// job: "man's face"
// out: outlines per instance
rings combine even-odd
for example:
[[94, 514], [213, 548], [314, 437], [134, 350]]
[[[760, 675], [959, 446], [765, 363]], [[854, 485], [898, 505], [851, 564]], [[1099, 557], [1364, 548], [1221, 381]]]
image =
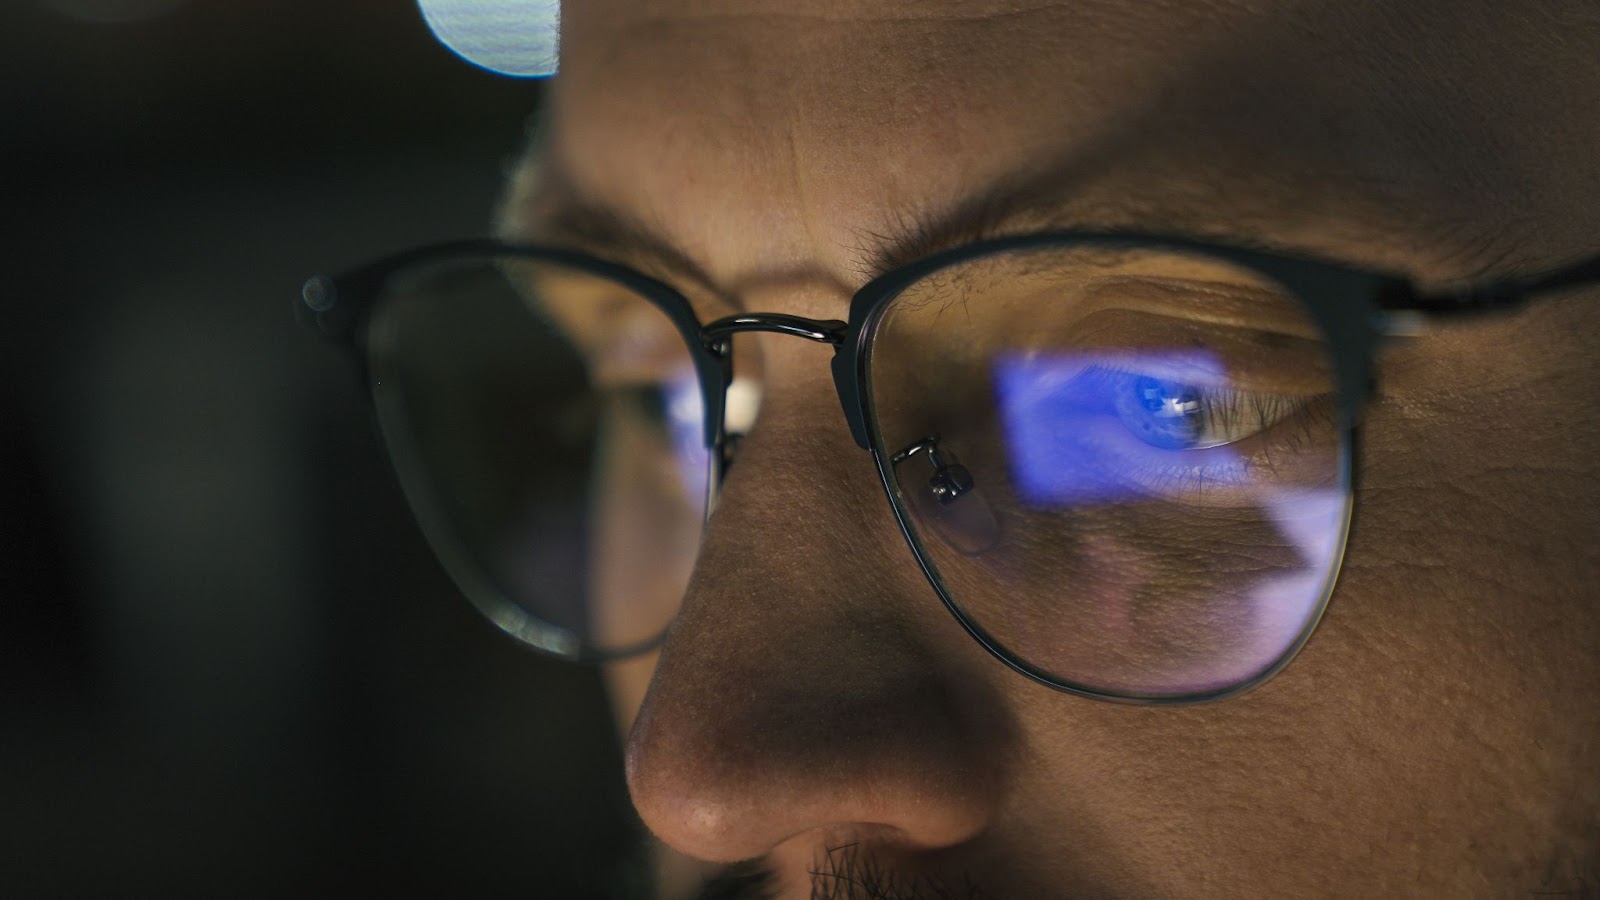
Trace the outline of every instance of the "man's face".
[[[1329, 612], [1308, 647], [1277, 677], [1243, 697], [1194, 707], [1137, 707], [1086, 701], [1031, 683], [992, 659], [943, 608], [901, 538], [868, 456], [853, 443], [835, 396], [825, 348], [781, 336], [741, 336], [763, 386], [761, 404], [704, 537], [686, 599], [660, 655], [614, 675], [633, 799], [648, 828], [683, 855], [721, 863], [764, 857], [783, 891], [805, 893], [816, 869], [879, 873], [903, 895], [974, 885], [990, 897], [1496, 896], [1593, 887], [1600, 826], [1600, 553], [1593, 548], [1600, 488], [1593, 456], [1600, 389], [1593, 290], [1387, 346], [1362, 434], [1356, 526]], [[541, 180], [526, 212], [537, 223], [581, 219], [574, 207], [607, 208], [672, 248], [673, 264], [586, 239], [587, 249], [647, 268], [684, 287], [704, 321], [741, 309], [836, 319], [879, 264], [946, 246], [964, 230], [910, 227], [990, 212], [994, 195], [1009, 197], [988, 233], [1074, 227], [1210, 236], [1402, 272], [1428, 283], [1521, 272], [1600, 250], [1600, 21], [1591, 10], [1502, 12], [1499, 4], [1281, 4], [1265, 11], [1215, 4], [667, 0], [650, 4], [591, 1], [567, 5]], [[880, 247], [881, 237], [913, 231], [925, 239], [913, 247]]]

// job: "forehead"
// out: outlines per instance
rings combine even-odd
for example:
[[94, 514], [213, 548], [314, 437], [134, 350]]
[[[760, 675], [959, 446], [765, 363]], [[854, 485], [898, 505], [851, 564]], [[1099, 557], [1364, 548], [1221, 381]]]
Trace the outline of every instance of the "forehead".
[[648, 3], [588, 0], [568, 6], [563, 23], [562, 68], [551, 97], [545, 193], [559, 203], [589, 202], [626, 212], [729, 291], [771, 279], [812, 279], [842, 286], [858, 285], [872, 240], [955, 210], [996, 185], [1048, 185], [1060, 208], [1030, 211], [1054, 226], [1135, 227], [1167, 233], [1222, 234], [1446, 276], [1476, 264], [1462, 255], [1506, 233], [1503, 212], [1516, 205], [1523, 223], [1560, 197], [1562, 153], [1584, 161], [1588, 154], [1540, 136], [1560, 133], [1577, 70], [1587, 69], [1589, 95], [1600, 93], [1592, 62], [1581, 53], [1562, 55], [1556, 22], [1450, 9], [1429, 15], [1416, 4], [1357, 9], [1351, 4], [1250, 8], [1243, 4], [975, 2], [971, 0], [666, 0]]

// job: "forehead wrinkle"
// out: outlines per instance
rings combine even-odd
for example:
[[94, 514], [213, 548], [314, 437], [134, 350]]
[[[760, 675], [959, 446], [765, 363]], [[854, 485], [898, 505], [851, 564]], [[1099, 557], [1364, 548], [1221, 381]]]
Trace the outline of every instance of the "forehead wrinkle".
[[[599, 44], [633, 44], [628, 53], [602, 51], [605, 55], [629, 57], [618, 70], [604, 71], [575, 91], [558, 80], [555, 100], [584, 109], [562, 119], [568, 133], [558, 134], [553, 149], [575, 191], [651, 224], [653, 231], [672, 238], [677, 250], [723, 286], [738, 282], [750, 266], [798, 270], [811, 262], [808, 239], [815, 231], [814, 211], [800, 198], [807, 195], [813, 161], [802, 146], [791, 83], [801, 79], [776, 78], [788, 68], [762, 56], [762, 34], [685, 28], [680, 21], [654, 31], [629, 22], [609, 25], [592, 36]], [[688, 107], [679, 101], [680, 90], [689, 90], [697, 101]], [[620, 146], [625, 152], [593, 152], [596, 146]], [[787, 61], [794, 48], [774, 50]], [[687, 66], [677, 65], [679, 57], [694, 60]]]
[[[641, 70], [654, 80], [645, 95], [670, 101], [662, 75], [681, 75], [684, 85], [717, 85], [675, 116], [646, 105], [652, 151], [645, 180], [603, 172], [589, 192], [635, 210], [726, 287], [772, 272], [824, 271], [837, 283], [859, 284], [876, 271], [975, 232], [1044, 227], [1118, 227], [1267, 245], [1389, 268], [1411, 267], [1423, 255], [1434, 271], [1455, 275], [1487, 269], [1508, 253], [1506, 236], [1536, 223], [1477, 214], [1491, 191], [1461, 188], [1462, 181], [1479, 173], [1508, 182], [1508, 160], [1481, 135], [1441, 157], [1437, 128], [1406, 125], [1441, 105], [1434, 89], [1332, 97], [1323, 120], [1302, 110], [1329, 100], [1330, 74], [1299, 59], [1295, 41], [1269, 32], [1257, 53], [1240, 54], [1236, 31], [1225, 42], [1189, 41], [1176, 48], [1169, 29], [1132, 48], [1157, 75], [1099, 79], [1118, 59], [1063, 52], [1067, 90], [1025, 95], [1028, 104], [1062, 95], [1115, 91], [1120, 100], [1113, 115], [1092, 98], [1037, 110], [1038, 118], [1061, 120], [1053, 144], [1034, 133], [1012, 140], [1017, 113], [995, 100], [1039, 88], [1038, 71], [1006, 80], [1012, 60], [1066, 40], [1011, 29], [964, 28], [955, 36], [920, 19], [910, 32], [851, 29], [834, 20], [831, 28], [810, 31], [769, 10], [715, 20], [725, 4], [688, 3], [708, 19], [710, 32], [652, 13], [664, 26], [647, 36], [637, 20], [604, 28], [644, 42], [629, 54], [649, 59], [653, 42], [671, 47], [672, 68]], [[999, 217], [977, 186], [1005, 179], [1004, 169], [1030, 176], [1064, 157], [1078, 165], [1058, 207]], [[1354, 71], [1362, 81], [1427, 85], [1429, 79], [1409, 80], [1407, 59], [1385, 41], [1364, 60], [1379, 72]], [[1077, 30], [1116, 37], [1145, 23], [1125, 12]], [[961, 206], [987, 222], [929, 237]], [[1286, 60], [1302, 103], [1289, 103], [1274, 72]], [[1373, 25], [1352, 12], [1332, 22], [1337, 33]], [[1000, 119], [974, 124], [960, 112], [998, 108]], [[1214, 79], [1176, 78], [1197, 61]], [[1265, 117], [1283, 121], [1274, 134], [1250, 132]], [[865, 69], [860, 48], [884, 51]], [[911, 251], [887, 254], [909, 234]], [[1449, 114], [1434, 112], [1430, 119], [1451, 126]], [[1004, 152], [986, 151], [985, 142], [1000, 141]], [[894, 103], [877, 99], [892, 86]]]
[[[1323, 205], [1318, 238], [1306, 239], [1285, 227], [1284, 205], [1314, 206], [1319, 193], [1299, 181], [1291, 195], [1276, 194], [1271, 204], [1226, 204], [1224, 217], [1217, 217], [1217, 198], [1180, 189], [1159, 190], [1154, 198], [1133, 192], [1106, 191], [1094, 182], [1075, 183], [1070, 165], [1004, 177], [941, 206], [928, 202], [881, 208], [881, 224], [854, 226], [850, 238], [832, 241], [847, 254], [849, 278], [819, 279], [847, 292], [881, 274], [943, 249], [1005, 235], [1047, 230], [1130, 231], [1191, 237], [1270, 251], [1328, 257], [1383, 267], [1393, 260], [1367, 257], [1376, 211], [1335, 211]], [[538, 236], [541, 230], [599, 251], [618, 250], [628, 260], [669, 281], [685, 278], [712, 292], [734, 309], [748, 308], [740, 298], [745, 289], [819, 282], [816, 271], [805, 266], [785, 268], [769, 260], [759, 271], [720, 281], [709, 274], [701, 257], [673, 243], [669, 230], [636, 218], [628, 205], [607, 203], [575, 189], [563, 176], [560, 166], [545, 166], [535, 174], [535, 199], [524, 203], [539, 224], [520, 236]], [[1531, 268], [1527, 222], [1459, 221], [1437, 233], [1425, 247], [1420, 241], [1408, 252], [1433, 252], [1441, 268], [1460, 280]], [[785, 131], [791, 183], [799, 199], [797, 214], [812, 247], [820, 246], [827, 225], [807, 201], [805, 167], [791, 126]], [[1248, 193], [1246, 178], [1233, 185], [1239, 193]]]
[[[1033, 102], [1046, 81], [1037, 70], [1019, 90], [997, 58], [1001, 46], [1039, 62], [1055, 58], [1050, 29], [1010, 26], [938, 28], [925, 18], [908, 30], [805, 29], [769, 16], [716, 23], [692, 28], [654, 13], [659, 28], [641, 28], [637, 19], [616, 22], [594, 13], [587, 39], [599, 45], [583, 75], [596, 74], [593, 58], [626, 59], [625, 68], [642, 74], [652, 132], [637, 144], [654, 146], [649, 163], [613, 187], [627, 188], [629, 204], [672, 213], [651, 218], [675, 226], [670, 229], [686, 252], [727, 282], [741, 281], [746, 272], [720, 272], [711, 256], [728, 250], [704, 233], [718, 215], [738, 216], [741, 244], [763, 239], [762, 259], [730, 262], [795, 271], [808, 266], [843, 284], [865, 266], [848, 257], [863, 232], [895, 230], [883, 224], [940, 197], [965, 191], [1008, 160], [984, 150], [994, 131], [973, 127], [964, 110], [1000, 110], [1008, 117], [1003, 142], [1014, 154], [1040, 143], [1036, 135], [1011, 135], [1021, 111], [1004, 112], [1012, 99]], [[583, 117], [619, 120], [624, 140], [639, 127], [638, 81], [610, 70], [597, 73], [624, 89], [590, 94]], [[716, 88], [696, 93], [697, 105], [666, 117], [657, 111], [677, 98], [660, 87], [671, 79]], [[1013, 9], [987, 10], [986, 19], [1052, 11], [1055, 6], [1016, 4]], [[649, 69], [653, 45], [672, 49], [656, 56], [692, 60], [691, 66]], [[699, 194], [694, 205], [662, 202], [697, 179]], [[575, 63], [556, 81], [558, 103], [579, 69]], [[675, 157], [691, 164], [671, 180], [660, 176]], [[783, 127], [750, 128], [778, 108]], [[590, 182], [618, 182], [616, 168]], [[729, 192], [744, 194], [743, 205], [726, 203]], [[639, 44], [624, 55], [614, 46], [632, 40]], [[624, 96], [621, 110], [608, 96]], [[729, 66], [730, 57], [749, 64]]]
[[791, 195], [796, 207], [796, 217], [804, 233], [805, 242], [813, 247], [819, 246], [824, 225], [818, 221], [820, 214], [816, 204], [810, 201], [813, 196], [807, 173], [812, 167], [812, 161], [803, 157], [797, 131], [809, 132], [806, 105], [791, 100], [787, 105], [795, 111], [793, 115], [785, 117], [783, 151], [787, 157]]

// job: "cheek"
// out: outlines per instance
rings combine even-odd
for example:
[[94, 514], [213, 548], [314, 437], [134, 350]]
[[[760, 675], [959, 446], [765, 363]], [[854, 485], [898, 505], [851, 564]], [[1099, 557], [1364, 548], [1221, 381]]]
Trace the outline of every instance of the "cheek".
[[[1006, 540], [979, 556], [965, 557], [937, 548], [930, 551], [955, 599], [982, 625], [1017, 655], [1058, 675], [1101, 689], [1160, 692], [1213, 690], [1247, 680], [1277, 660], [1291, 646], [1322, 599], [1329, 558], [1319, 552], [1314, 559], [1287, 537], [1282, 526], [1257, 510], [1233, 510], [1224, 522], [1215, 516], [1199, 532], [1188, 519], [1153, 506], [1073, 511], [1066, 516], [1005, 510]], [[1339, 512], [1320, 516], [1341, 521]]]
[[[1595, 584], [1600, 568], [1588, 541], [1600, 495], [1578, 472], [1586, 468], [1549, 391], [1428, 392], [1402, 378], [1386, 382], [1396, 400], [1376, 403], [1369, 418], [1356, 525], [1330, 612], [1304, 654], [1275, 680], [1237, 703], [1216, 706], [1217, 741], [1198, 743], [1188, 766], [1207, 775], [1220, 797], [1249, 797], [1271, 816], [1216, 817], [1224, 832], [1250, 830], [1287, 866], [1287, 844], [1300, 846], [1308, 864], [1356, 860], [1370, 872], [1406, 867], [1446, 883], [1466, 875], [1500, 885], [1523, 860], [1546, 857], [1572, 828], [1591, 829], [1597, 810], [1600, 722], [1593, 691], [1600, 678]], [[1514, 342], [1489, 334], [1480, 346], [1456, 347], [1452, 358], [1509, 361]], [[1250, 760], [1248, 770], [1235, 770], [1223, 761], [1231, 755]]]
[[[1545, 699], [1599, 683], [1600, 605], [1596, 603], [1600, 564], [1592, 539], [1600, 519], [1600, 481], [1596, 481], [1591, 434], [1595, 430], [1586, 393], [1600, 398], [1592, 369], [1551, 377], [1542, 363], [1557, 348], [1523, 321], [1505, 320], [1439, 335], [1436, 344], [1401, 345], [1384, 358], [1386, 394], [1371, 409], [1357, 528], [1352, 541], [1348, 591], [1342, 587], [1335, 611], [1375, 623], [1414, 672], [1474, 685], [1488, 702], [1507, 701], [1489, 720], [1507, 719], [1507, 728], [1524, 727], [1517, 717], [1550, 709]], [[1595, 715], [1584, 709], [1577, 719], [1591, 723]]]

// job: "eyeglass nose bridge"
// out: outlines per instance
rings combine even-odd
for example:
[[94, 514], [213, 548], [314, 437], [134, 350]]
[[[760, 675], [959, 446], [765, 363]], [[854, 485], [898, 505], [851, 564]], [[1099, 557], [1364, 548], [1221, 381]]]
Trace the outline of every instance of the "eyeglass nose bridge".
[[707, 440], [710, 446], [721, 446], [726, 439], [723, 410], [726, 391], [732, 379], [731, 337], [737, 333], [760, 332], [784, 334], [830, 345], [835, 349], [831, 367], [837, 394], [854, 439], [863, 450], [869, 448], [868, 436], [860, 408], [859, 388], [852, 362], [854, 355], [847, 352], [850, 324], [838, 319], [821, 320], [776, 313], [749, 313], [720, 318], [701, 327], [703, 347], [721, 362], [721, 385], [716, 397], [707, 396], [708, 426]]

